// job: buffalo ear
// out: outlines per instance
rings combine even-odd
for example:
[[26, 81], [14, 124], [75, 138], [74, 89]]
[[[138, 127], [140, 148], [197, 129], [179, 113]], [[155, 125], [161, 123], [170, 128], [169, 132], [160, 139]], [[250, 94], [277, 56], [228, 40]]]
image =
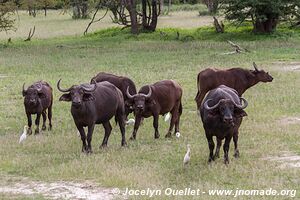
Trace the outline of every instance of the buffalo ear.
[[68, 92], [68, 94], [63, 94], [59, 99], [59, 101], [71, 101], [71, 96]]
[[132, 106], [134, 102], [133, 101], [132, 99], [128, 99], [126, 100], [125, 101], [125, 106]]
[[149, 106], [152, 106], [156, 105], [156, 101], [153, 99], [149, 98], [146, 100], [149, 104]]
[[45, 94], [41, 92], [42, 93], [38, 93], [38, 96], [41, 98], [46, 98], [46, 95]]
[[236, 109], [235, 111], [235, 115], [237, 118], [241, 118], [247, 116], [247, 114], [244, 110], [240, 109]]
[[92, 94], [88, 93], [84, 93], [83, 97], [83, 101], [91, 101], [95, 100], [95, 98]]

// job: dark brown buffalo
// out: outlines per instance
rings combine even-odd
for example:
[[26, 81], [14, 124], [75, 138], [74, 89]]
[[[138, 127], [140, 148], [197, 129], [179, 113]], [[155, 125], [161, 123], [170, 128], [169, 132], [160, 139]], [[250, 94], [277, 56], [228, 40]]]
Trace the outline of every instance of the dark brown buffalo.
[[[122, 140], [121, 144], [122, 146], [126, 145], [125, 134], [125, 113], [123, 96], [120, 90], [112, 84], [108, 82], [104, 82], [91, 84], [87, 84], [75, 85], [67, 89], [62, 89], [60, 86], [60, 79], [57, 84], [58, 90], [65, 93], [60, 97], [60, 101], [72, 101], [71, 111], [75, 124], [77, 128], [80, 133], [82, 142], [82, 152], [91, 153], [92, 149], [91, 144], [92, 136], [95, 124], [102, 124], [105, 130], [105, 135], [101, 147], [106, 147], [112, 128], [110, 123], [110, 119], [115, 116], [115, 120], [119, 125], [121, 132], [122, 136]], [[88, 127], [88, 132], [87, 137], [85, 133], [84, 127]]]
[[130, 113], [134, 110], [132, 108], [128, 103], [128, 98], [126, 94], [126, 91], [128, 87], [129, 89], [130, 94], [135, 94], [137, 93], [135, 84], [134, 83], [132, 80], [126, 77], [120, 76], [116, 76], [116, 75], [103, 72], [101, 72], [96, 75], [96, 76], [92, 78], [90, 83], [92, 84], [93, 81], [98, 82], [108, 81], [109, 82], [116, 86], [122, 92], [125, 104], [125, 108], [126, 120], [129, 113]]
[[[237, 91], [224, 85], [222, 85], [214, 89], [209, 91], [204, 100], [200, 108], [200, 112], [202, 121], [209, 147], [210, 152], [209, 157], [209, 162], [213, 161], [215, 158], [219, 157], [219, 151], [223, 140], [225, 137], [225, 142], [223, 146], [224, 154], [224, 160], [225, 164], [229, 163], [228, 153], [229, 149], [229, 145], [232, 138], [233, 137], [235, 148], [235, 152], [234, 156], [237, 157], [239, 156], [239, 152], [237, 144], [238, 140], [239, 128], [242, 122], [242, 118], [247, 115], [244, 110], [248, 105], [247, 101], [243, 98], [238, 96]], [[213, 154], [214, 146], [213, 136], [216, 136], [217, 140], [217, 146], [216, 151], [214, 156]], [[244, 105], [241, 104], [244, 102]]]
[[23, 85], [23, 89], [22, 93], [24, 97], [24, 101], [25, 111], [27, 116], [29, 129], [28, 130], [28, 134], [32, 133], [31, 125], [32, 127], [32, 120], [31, 115], [33, 114], [37, 114], [37, 116], [35, 122], [36, 127], [35, 132], [35, 134], [39, 133], [39, 128], [40, 118], [42, 114], [43, 120], [42, 130], [46, 130], [46, 120], [47, 116], [46, 111], [48, 109], [49, 128], [47, 129], [51, 130], [52, 126], [52, 110], [53, 98], [52, 89], [50, 85], [46, 82], [42, 81], [39, 81], [34, 83], [25, 90], [25, 82]]
[[127, 96], [131, 102], [133, 106], [135, 114], [135, 121], [133, 133], [130, 139], [136, 139], [136, 134], [140, 124], [142, 118], [147, 118], [153, 115], [153, 126], [155, 130], [154, 138], [159, 138], [158, 123], [159, 115], [163, 115], [170, 112], [172, 116], [171, 118], [169, 130], [165, 137], [171, 137], [171, 132], [175, 124], [175, 132], [173, 133], [179, 132], [179, 127], [180, 117], [182, 113], [182, 103], [181, 105], [182, 90], [179, 84], [172, 80], [162, 80], [164, 81], [157, 82], [151, 85], [146, 85], [141, 88], [137, 94], [133, 95], [127, 89]]
[[239, 96], [240, 96], [249, 88], [260, 82], [272, 82], [273, 78], [269, 73], [262, 70], [258, 70], [258, 69], [255, 63], [253, 63], [255, 70], [248, 70], [240, 68], [233, 68], [225, 70], [213, 69], [209, 68], [202, 71], [198, 74], [197, 82], [198, 92], [195, 98], [198, 108], [199, 108], [205, 95], [208, 91], [213, 89], [221, 85], [225, 85], [234, 89], [237, 91]]

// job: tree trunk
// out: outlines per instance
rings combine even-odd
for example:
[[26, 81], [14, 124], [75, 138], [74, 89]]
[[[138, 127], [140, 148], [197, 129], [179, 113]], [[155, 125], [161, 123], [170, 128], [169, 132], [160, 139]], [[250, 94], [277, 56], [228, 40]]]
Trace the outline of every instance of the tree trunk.
[[208, 9], [209, 13], [214, 14], [217, 12], [219, 4], [219, 0], [204, 0], [204, 2]]
[[148, 0], [142, 0], [142, 25], [144, 30], [148, 25], [147, 20], [147, 3], [146, 1]]
[[275, 29], [276, 31], [276, 29], [278, 22], [278, 17], [269, 17], [266, 21], [256, 20], [254, 24], [254, 29], [253, 31], [257, 33], [272, 33]]
[[149, 29], [151, 31], [155, 31], [157, 24], [158, 15], [157, 4], [157, 0], [152, 0], [152, 14], [151, 21]]
[[165, 12], [164, 11], [164, 0], [160, 0], [160, 5], [161, 13]]
[[128, 11], [130, 15], [131, 26], [131, 30], [132, 34], [138, 34], [138, 29], [137, 16], [136, 7], [135, 0], [126, 0], [126, 2], [127, 6], [126, 6]]
[[82, 2], [81, 9], [81, 18], [84, 19], [88, 18], [88, 1], [86, 0]]
[[168, 13], [169, 13], [171, 8], [172, 0], [169, 0], [168, 3]]
[[46, 18], [47, 15], [47, 7], [44, 7], [44, 14]]

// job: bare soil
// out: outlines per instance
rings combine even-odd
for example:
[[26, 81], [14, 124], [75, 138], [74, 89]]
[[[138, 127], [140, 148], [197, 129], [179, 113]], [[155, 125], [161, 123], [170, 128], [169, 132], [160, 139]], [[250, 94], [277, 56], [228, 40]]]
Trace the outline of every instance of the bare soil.
[[7, 193], [21, 195], [41, 195], [48, 199], [70, 199], [75, 200], [79, 199], [82, 200], [86, 199], [93, 200], [109, 200], [122, 197], [119, 195], [114, 193], [114, 188], [105, 188], [99, 187], [95, 184], [91, 182], [65, 182], [67, 181], [50, 182], [50, 183], [38, 181], [29, 181], [25, 179], [21, 181], [13, 184], [5, 185], [0, 185], [0, 193]]

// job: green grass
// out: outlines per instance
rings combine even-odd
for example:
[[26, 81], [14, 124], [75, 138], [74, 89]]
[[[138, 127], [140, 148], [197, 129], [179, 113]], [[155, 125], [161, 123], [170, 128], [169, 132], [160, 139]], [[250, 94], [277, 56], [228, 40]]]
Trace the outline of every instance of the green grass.
[[[300, 109], [300, 72], [284, 71], [277, 62], [300, 62], [300, 45], [299, 32], [290, 30], [291, 34], [282, 31], [270, 36], [249, 34], [247, 26], [219, 35], [214, 34], [212, 28], [187, 30], [181, 29], [162, 29], [152, 34], [141, 34], [136, 37], [130, 35], [127, 30], [111, 29], [97, 32], [86, 37], [72, 37], [43, 40], [33, 40], [30, 44], [18, 40], [6, 47], [0, 47], [0, 73], [7, 78], [0, 78], [1, 111], [0, 116], [0, 174], [21, 177], [28, 177], [33, 180], [51, 181], [64, 180], [92, 180], [105, 187], [154, 188], [165, 188], [169, 187], [181, 189], [190, 187], [204, 191], [211, 189], [286, 189], [299, 189], [299, 169], [288, 168], [284, 169], [280, 168], [278, 163], [261, 159], [268, 156], [279, 155], [281, 151], [300, 152], [298, 136], [300, 125], [283, 125], [278, 122], [281, 118], [291, 116], [299, 117]], [[128, 148], [120, 148], [121, 137], [118, 129], [115, 125], [109, 141], [109, 148], [105, 150], [98, 149], [103, 137], [103, 127], [98, 125], [95, 129], [92, 143], [94, 154], [87, 156], [81, 153], [81, 142], [76, 133], [76, 129], [70, 113], [70, 104], [58, 101], [61, 94], [56, 88], [56, 83], [61, 77], [63, 87], [90, 81], [90, 78], [100, 71], [104, 71], [131, 77], [138, 87], [164, 79], [175, 79], [182, 87], [184, 92], [183, 99], [183, 114], [181, 118], [181, 139], [164, 139], [168, 126], [161, 117], [159, 124], [161, 139], [154, 140], [152, 119], [146, 119], [138, 132], [137, 141], [128, 141]], [[238, 160], [233, 158], [233, 143], [230, 149], [230, 164], [226, 168], [221, 158], [211, 165], [207, 165], [208, 147], [200, 119], [197, 115], [194, 99], [196, 92], [196, 78], [199, 71], [209, 67], [225, 68], [234, 67], [250, 68], [254, 60], [260, 67], [270, 72], [274, 78], [274, 82], [267, 84], [259, 84], [246, 92], [245, 97], [250, 104], [246, 110], [248, 114], [241, 127], [239, 144], [241, 156]], [[53, 131], [31, 136], [22, 144], [17, 144], [20, 133], [26, 123], [21, 92], [22, 84], [28, 84], [41, 79], [48, 81], [54, 89]], [[232, 50], [226, 40], [238, 41], [240, 45], [249, 49], [252, 53], [231, 55], [221, 55]], [[191, 144], [192, 154], [191, 164], [186, 171], [182, 169], [182, 160], [188, 143]], [[176, 40], [176, 33], [179, 30], [182, 37], [192, 34], [193, 40]], [[133, 127], [127, 127], [126, 139], [130, 137]], [[167, 32], [167, 38], [161, 38], [159, 31]], [[192, 197], [171, 197], [168, 199], [192, 199]], [[250, 199], [273, 199], [273, 197], [254, 197]], [[218, 198], [205, 196], [205, 200]], [[238, 199], [249, 199], [247, 196]]]

